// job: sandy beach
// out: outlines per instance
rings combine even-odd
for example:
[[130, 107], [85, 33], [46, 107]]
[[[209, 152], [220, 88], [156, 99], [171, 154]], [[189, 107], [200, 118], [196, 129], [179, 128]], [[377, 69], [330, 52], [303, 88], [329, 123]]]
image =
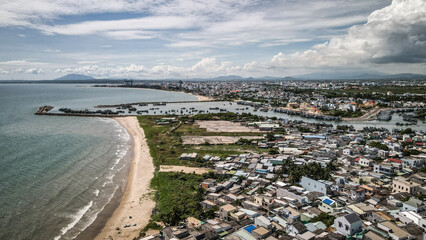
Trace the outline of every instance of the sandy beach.
[[[155, 202], [147, 195], [152, 191], [149, 187], [151, 179], [153, 178], [155, 169], [153, 163], [145, 137], [143, 129], [139, 127], [139, 123], [136, 117], [120, 117], [115, 119], [121, 123], [133, 138], [133, 156], [127, 182], [126, 189], [121, 200], [119, 205], [100, 233], [95, 239], [103, 240], [104, 239], [132, 239], [138, 236], [140, 231], [149, 221], [152, 211], [155, 206]], [[124, 229], [124, 224], [132, 225]], [[115, 229], [119, 227], [119, 232]]]
[[199, 95], [198, 95], [191, 93], [186, 92], [182, 92], [180, 93], [184, 93], [195, 96], [196, 97], [198, 97], [199, 101], [212, 101], [216, 99], [210, 97]]

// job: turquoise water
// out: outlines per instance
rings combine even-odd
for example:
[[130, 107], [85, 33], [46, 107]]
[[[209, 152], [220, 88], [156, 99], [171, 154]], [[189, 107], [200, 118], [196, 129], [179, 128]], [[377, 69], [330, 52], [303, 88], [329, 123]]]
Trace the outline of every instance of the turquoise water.
[[128, 171], [128, 163], [131, 157], [131, 139], [125, 130], [116, 121], [111, 119], [72, 117], [37, 116], [32, 114], [42, 105], [46, 105], [84, 108], [100, 104], [116, 104], [129, 102], [197, 100], [192, 95], [152, 90], [128, 89], [91, 88], [86, 85], [48, 84], [0, 84], [0, 226], [0, 239], [73, 239], [96, 219], [97, 214], [102, 210], [123, 182], [122, 176]]

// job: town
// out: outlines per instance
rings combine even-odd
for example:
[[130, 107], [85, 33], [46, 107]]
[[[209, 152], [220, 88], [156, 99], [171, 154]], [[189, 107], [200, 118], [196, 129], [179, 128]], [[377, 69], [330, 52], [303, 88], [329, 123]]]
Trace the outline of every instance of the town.
[[[391, 239], [398, 240], [423, 238], [426, 227], [426, 208], [424, 201], [426, 196], [425, 139], [424, 130], [414, 130], [410, 128], [391, 129], [367, 127], [357, 130], [350, 126], [335, 126], [325, 123], [314, 123], [256, 116], [251, 114], [223, 113], [208, 113], [186, 116], [143, 116], [138, 118], [146, 134], [155, 166], [160, 169], [150, 185], [156, 190], [155, 197], [157, 204], [150, 222], [141, 233], [140, 239], [227, 239], [231, 240], [280, 239], [365, 239], [372, 240]], [[179, 172], [167, 171], [168, 165], [188, 166]], [[412, 102], [410, 108], [419, 103]]]

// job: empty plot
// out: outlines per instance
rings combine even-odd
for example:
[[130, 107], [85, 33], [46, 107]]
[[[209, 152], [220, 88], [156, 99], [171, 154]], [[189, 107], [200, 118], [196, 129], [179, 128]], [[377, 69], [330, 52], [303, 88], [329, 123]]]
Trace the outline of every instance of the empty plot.
[[203, 144], [207, 142], [211, 144], [232, 144], [236, 142], [240, 139], [249, 139], [247, 140], [256, 139], [263, 139], [263, 136], [239, 136], [235, 137], [229, 136], [182, 136], [182, 138], [183, 144], [194, 145], [198, 145]]
[[204, 168], [190, 167], [182, 166], [164, 165], [160, 165], [160, 172], [177, 172], [190, 173], [201, 174], [199, 175], [212, 171], [212, 169]]
[[236, 123], [228, 121], [196, 121], [196, 125], [197, 124], [202, 128], [206, 129], [207, 132], [229, 132], [233, 133], [242, 132], [261, 132], [257, 129], [252, 127], [243, 126], [239, 123]]

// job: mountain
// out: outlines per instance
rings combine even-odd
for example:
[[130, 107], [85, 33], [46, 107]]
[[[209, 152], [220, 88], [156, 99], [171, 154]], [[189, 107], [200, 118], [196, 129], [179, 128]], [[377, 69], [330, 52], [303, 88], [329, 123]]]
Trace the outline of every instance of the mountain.
[[220, 81], [225, 80], [243, 80], [244, 78], [240, 76], [234, 75], [230, 75], [226, 76], [221, 76], [213, 78], [207, 79], [210, 80], [216, 80]]
[[373, 71], [371, 72], [323, 72], [307, 74], [295, 76], [292, 76], [293, 78], [305, 80], [335, 80], [339, 79], [354, 80], [366, 80], [370, 79], [375, 80], [385, 79], [387, 80], [410, 79], [426, 79], [426, 75], [406, 73], [396, 74], [389, 74]]
[[70, 74], [66, 75], [62, 77], [55, 79], [56, 80], [91, 80], [96, 78], [94, 78], [89, 76], [77, 74]]

